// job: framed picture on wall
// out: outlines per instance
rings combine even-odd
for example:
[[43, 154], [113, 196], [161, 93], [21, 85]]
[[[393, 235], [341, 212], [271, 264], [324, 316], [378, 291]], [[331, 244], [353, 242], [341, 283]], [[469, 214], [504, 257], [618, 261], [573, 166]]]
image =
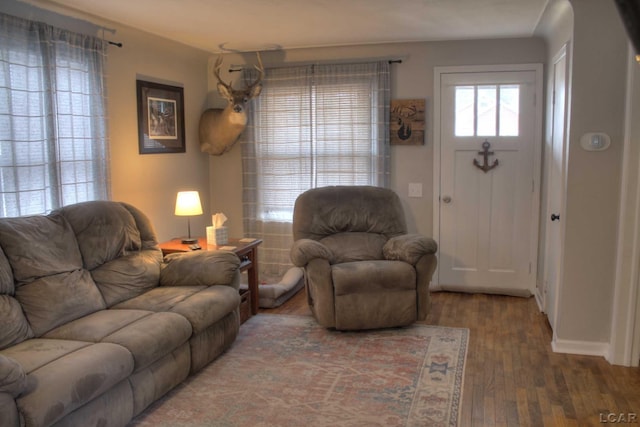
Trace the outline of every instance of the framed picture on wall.
[[425, 142], [425, 121], [426, 99], [406, 99], [402, 100], [391, 100], [390, 141], [390, 145], [423, 145]]
[[180, 153], [185, 151], [184, 108], [183, 87], [172, 86], [146, 81], [136, 80], [139, 140], [139, 154], [164, 153]]

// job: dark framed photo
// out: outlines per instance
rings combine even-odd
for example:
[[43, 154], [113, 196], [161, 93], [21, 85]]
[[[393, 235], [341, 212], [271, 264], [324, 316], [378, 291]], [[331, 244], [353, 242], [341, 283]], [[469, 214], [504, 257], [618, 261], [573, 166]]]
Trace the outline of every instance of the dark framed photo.
[[136, 80], [138, 117], [139, 147], [139, 154], [166, 153], [180, 153], [185, 151], [184, 109], [183, 88], [145, 81]]

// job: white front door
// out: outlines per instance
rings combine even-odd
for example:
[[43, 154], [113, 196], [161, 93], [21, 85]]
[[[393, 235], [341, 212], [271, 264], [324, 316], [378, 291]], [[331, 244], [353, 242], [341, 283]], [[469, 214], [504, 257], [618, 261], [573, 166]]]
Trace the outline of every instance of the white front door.
[[538, 174], [540, 109], [536, 104], [536, 97], [539, 92], [540, 68], [531, 70], [490, 72], [445, 72], [440, 75], [439, 208], [439, 263], [437, 281], [440, 288], [453, 290], [528, 295], [534, 292], [537, 243], [539, 196]]

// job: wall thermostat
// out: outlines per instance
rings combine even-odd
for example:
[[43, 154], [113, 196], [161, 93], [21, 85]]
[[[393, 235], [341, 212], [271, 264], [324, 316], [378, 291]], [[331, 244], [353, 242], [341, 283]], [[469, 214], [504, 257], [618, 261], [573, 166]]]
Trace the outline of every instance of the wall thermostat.
[[586, 133], [582, 136], [580, 140], [580, 144], [583, 149], [587, 151], [603, 151], [607, 149], [610, 145], [610, 137], [606, 133], [596, 132]]

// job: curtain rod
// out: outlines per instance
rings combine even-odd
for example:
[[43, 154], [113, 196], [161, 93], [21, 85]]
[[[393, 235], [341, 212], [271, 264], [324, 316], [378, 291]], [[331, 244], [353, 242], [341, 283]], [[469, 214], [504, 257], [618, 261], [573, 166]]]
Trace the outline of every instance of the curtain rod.
[[[105, 38], [105, 31], [107, 31], [111, 33], [111, 34], [115, 34], [116, 30], [114, 29], [99, 25], [97, 24], [91, 23], [89, 24], [93, 25], [102, 31], [102, 39], [105, 41], [110, 45], [117, 46], [115, 47], [122, 48], [124, 43], [112, 41]], [[86, 21], [84, 21], [88, 23], [90, 22]]]
[[[235, 72], [239, 72], [241, 71], [245, 68], [241, 66], [233, 66], [229, 68], [228, 72], [232, 73]], [[394, 63], [400, 64], [403, 62], [402, 59], [393, 59], [388, 61], [389, 64], [396, 64]], [[291, 66], [307, 65], [309, 64], [291, 64]]]

